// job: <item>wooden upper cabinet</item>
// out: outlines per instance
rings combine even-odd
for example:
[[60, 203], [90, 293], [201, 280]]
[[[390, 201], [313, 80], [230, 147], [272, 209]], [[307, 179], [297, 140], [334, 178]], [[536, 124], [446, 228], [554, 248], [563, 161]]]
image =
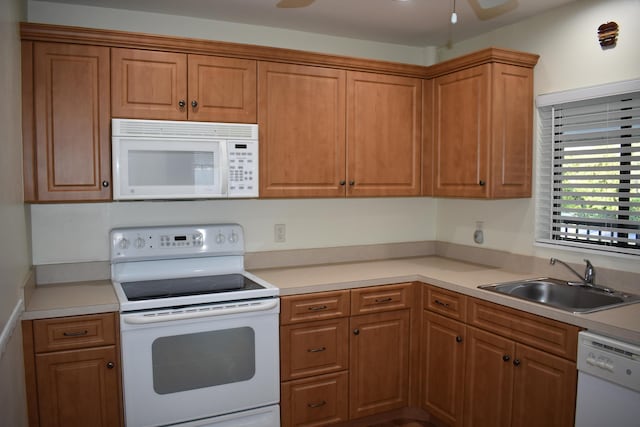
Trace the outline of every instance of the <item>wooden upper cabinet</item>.
[[111, 53], [112, 57], [112, 109], [114, 117], [148, 119], [235, 122], [256, 123], [256, 61], [203, 55], [190, 55], [179, 53], [132, 49], [114, 48]]
[[348, 72], [347, 77], [347, 156], [348, 160], [347, 173], [347, 195], [352, 196], [412, 196], [420, 194], [420, 177], [422, 109], [422, 79], [361, 72]]
[[260, 143], [260, 197], [339, 197], [345, 195], [345, 70], [265, 62], [260, 62], [258, 66], [258, 89], [259, 97], [258, 108]]
[[105, 201], [111, 199], [110, 122], [109, 95], [109, 48], [83, 45], [23, 42], [23, 108], [25, 201], [38, 202], [61, 201]]
[[532, 128], [533, 114], [533, 67], [490, 62], [436, 77], [433, 81], [433, 196], [489, 198], [531, 197]]
[[480, 66], [436, 78], [434, 84], [434, 110], [435, 114], [434, 125], [434, 195], [439, 196], [484, 197], [488, 195], [486, 183], [487, 178], [489, 130], [490, 90], [490, 64], [485, 64]]
[[[113, 117], [148, 119], [179, 120], [187, 120], [187, 54], [131, 49], [123, 49], [115, 48], [111, 50], [112, 108]], [[186, 104], [181, 107], [181, 101]]]
[[202, 55], [188, 55], [188, 94], [189, 120], [252, 123], [257, 123], [257, 66], [256, 61], [252, 60], [228, 58]]

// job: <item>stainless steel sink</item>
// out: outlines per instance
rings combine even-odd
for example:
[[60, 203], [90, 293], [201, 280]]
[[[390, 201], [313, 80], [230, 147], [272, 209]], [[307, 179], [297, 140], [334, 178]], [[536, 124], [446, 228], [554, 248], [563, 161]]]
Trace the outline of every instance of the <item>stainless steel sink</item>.
[[640, 296], [612, 290], [604, 287], [587, 285], [577, 282], [571, 282], [550, 278], [540, 278], [488, 285], [479, 286], [479, 288], [519, 298], [575, 313], [588, 313], [634, 303], [640, 301]]

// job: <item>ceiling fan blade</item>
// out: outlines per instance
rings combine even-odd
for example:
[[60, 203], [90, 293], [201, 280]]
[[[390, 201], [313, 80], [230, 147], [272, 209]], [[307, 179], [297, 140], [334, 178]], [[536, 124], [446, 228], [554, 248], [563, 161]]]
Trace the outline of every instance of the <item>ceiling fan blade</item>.
[[474, 11], [479, 20], [486, 20], [494, 18], [517, 8], [518, 4], [518, 0], [468, 0], [468, 2]]
[[312, 4], [315, 0], [280, 0], [276, 5], [276, 7], [281, 8], [301, 8], [306, 7]]

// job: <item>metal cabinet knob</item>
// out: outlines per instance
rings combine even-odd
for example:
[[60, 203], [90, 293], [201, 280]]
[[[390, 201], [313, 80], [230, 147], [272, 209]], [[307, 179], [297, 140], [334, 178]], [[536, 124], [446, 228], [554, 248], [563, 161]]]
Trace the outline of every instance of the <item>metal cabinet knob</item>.
[[518, 359], [515, 359], [513, 362], [514, 366], [516, 366], [516, 367], [520, 365], [521, 363], [522, 362]]
[[198, 102], [195, 100], [194, 99], [191, 103], [191, 105], [194, 109], [195, 108], [198, 106]]
[[355, 335], [359, 335], [360, 332], [358, 328], [357, 328], [353, 330], [353, 334]]
[[338, 183], [342, 186], [344, 186], [346, 183], [346, 181], [344, 180], [342, 180]]
[[186, 105], [186, 101], [184, 100], [180, 100], [178, 103], [178, 104], [180, 108], [184, 108]]
[[109, 369], [113, 369], [115, 366], [114, 362], [108, 362], [106, 365], [107, 368]]
[[460, 336], [456, 336], [456, 341], [457, 343], [461, 343], [463, 340], [464, 339]]
[[349, 185], [352, 186], [356, 185], [355, 184], [355, 182], [356, 181], [353, 180], [349, 181]]
[[485, 184], [486, 184], [484, 180], [480, 180], [479, 183], [480, 186], [485, 186]]
[[510, 360], [510, 356], [508, 355], [503, 355], [502, 359], [504, 362], [508, 362]]
[[102, 180], [102, 187], [106, 188], [109, 187], [110, 184], [109, 181], [104, 180], [103, 182]]

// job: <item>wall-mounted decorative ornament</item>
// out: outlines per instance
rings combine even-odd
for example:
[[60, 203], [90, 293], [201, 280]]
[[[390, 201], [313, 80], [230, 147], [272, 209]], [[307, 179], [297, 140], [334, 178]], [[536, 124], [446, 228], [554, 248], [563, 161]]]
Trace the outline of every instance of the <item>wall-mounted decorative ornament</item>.
[[615, 47], [617, 40], [619, 29], [619, 25], [615, 22], [608, 22], [603, 24], [598, 27], [598, 37], [600, 45], [603, 49]]

